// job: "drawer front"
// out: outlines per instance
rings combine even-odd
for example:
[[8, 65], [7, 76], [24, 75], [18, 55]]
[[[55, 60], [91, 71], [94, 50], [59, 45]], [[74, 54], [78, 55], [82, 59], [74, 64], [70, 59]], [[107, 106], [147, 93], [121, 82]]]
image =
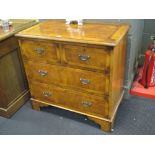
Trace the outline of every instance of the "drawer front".
[[67, 86], [74, 89], [97, 93], [103, 94], [105, 93], [107, 94], [109, 90], [109, 78], [105, 75], [101, 73], [97, 73], [95, 72], [77, 69], [72, 68], [68, 67], [65, 67], [57, 65], [45, 64], [41, 63], [35, 64], [33, 62], [29, 61], [27, 62], [25, 62], [25, 66], [27, 75], [29, 79], [31, 79], [39, 81], [43, 83], [48, 83], [60, 85]]
[[106, 116], [108, 108], [107, 109], [108, 104], [103, 100], [103, 98], [90, 95], [84, 94], [78, 92], [65, 89], [51, 85], [44, 84], [35, 82], [31, 83], [30, 87], [32, 98], [46, 102], [50, 102], [57, 105], [74, 110], [86, 113], [93, 114], [100, 116]]
[[28, 40], [24, 41], [26, 40], [20, 40], [21, 48], [23, 59], [28, 59], [29, 61], [29, 59], [34, 61], [51, 62], [56, 62], [60, 61], [58, 57], [59, 57], [59, 55], [55, 44], [52, 43], [47, 41], [37, 41], [39, 40], [35, 41]]
[[64, 59], [65, 63], [72, 65], [84, 67], [94, 69], [104, 70], [108, 68], [109, 68], [110, 64], [110, 50], [107, 50], [109, 49], [105, 47], [105, 48], [86, 47], [79, 46], [65, 45], [63, 46], [64, 54]]

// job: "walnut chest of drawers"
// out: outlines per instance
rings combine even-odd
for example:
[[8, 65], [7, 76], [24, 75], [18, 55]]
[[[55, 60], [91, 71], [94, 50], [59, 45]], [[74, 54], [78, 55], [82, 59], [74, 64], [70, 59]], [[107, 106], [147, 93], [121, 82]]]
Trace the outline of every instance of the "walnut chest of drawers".
[[75, 25], [66, 25], [64, 21], [58, 21], [52, 20], [44, 22], [20, 32], [16, 35], [18, 38], [21, 50], [21, 53], [23, 60], [31, 94], [32, 105], [35, 110], [40, 110], [40, 107], [47, 106], [53, 106], [85, 115], [90, 119], [99, 124], [104, 131], [111, 131], [116, 113], [123, 96], [123, 89], [124, 69], [126, 46], [126, 38], [129, 26], [125, 24], [91, 23], [85, 23], [81, 26]]

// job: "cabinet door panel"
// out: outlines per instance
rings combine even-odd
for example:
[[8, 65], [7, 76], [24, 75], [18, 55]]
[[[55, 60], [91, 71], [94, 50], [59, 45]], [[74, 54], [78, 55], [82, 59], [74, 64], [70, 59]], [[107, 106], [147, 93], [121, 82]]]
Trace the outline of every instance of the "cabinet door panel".
[[23, 72], [22, 73], [22, 68], [20, 62], [18, 53], [18, 49], [17, 49], [13, 51], [12, 51], [6, 55], [2, 57], [0, 57], [0, 107], [6, 108], [10, 105], [12, 101], [18, 97], [27, 87]]

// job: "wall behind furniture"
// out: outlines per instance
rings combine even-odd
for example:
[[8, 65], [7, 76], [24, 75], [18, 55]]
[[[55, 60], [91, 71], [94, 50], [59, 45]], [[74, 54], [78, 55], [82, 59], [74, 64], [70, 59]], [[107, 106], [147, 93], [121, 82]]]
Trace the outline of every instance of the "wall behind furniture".
[[144, 27], [143, 36], [142, 45], [141, 56], [144, 58], [143, 56], [145, 55], [145, 51], [146, 51], [149, 45], [151, 40], [150, 41], [150, 36], [154, 34], [155, 34], [155, 19], [145, 19], [144, 22]]

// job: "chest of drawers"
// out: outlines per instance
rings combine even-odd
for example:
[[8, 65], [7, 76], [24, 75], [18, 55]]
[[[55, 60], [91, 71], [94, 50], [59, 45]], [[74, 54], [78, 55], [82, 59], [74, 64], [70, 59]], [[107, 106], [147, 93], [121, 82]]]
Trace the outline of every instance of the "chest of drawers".
[[90, 119], [99, 124], [104, 131], [111, 131], [118, 107], [123, 97], [124, 61], [125, 63], [126, 41], [127, 32], [130, 26], [123, 24], [119, 25], [115, 24], [111, 24], [85, 23], [81, 26], [73, 25], [65, 25], [65, 21], [46, 21], [21, 32], [16, 35], [19, 41], [22, 56], [31, 94], [32, 105], [35, 110], [40, 110], [40, 107], [47, 106], [53, 106], [85, 115]]

